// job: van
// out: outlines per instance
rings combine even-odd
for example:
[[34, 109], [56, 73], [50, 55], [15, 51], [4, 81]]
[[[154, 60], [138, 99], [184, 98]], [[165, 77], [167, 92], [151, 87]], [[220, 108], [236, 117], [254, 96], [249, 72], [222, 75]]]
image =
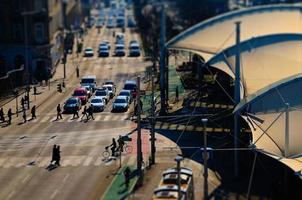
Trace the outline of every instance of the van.
[[96, 82], [96, 76], [94, 75], [87, 75], [89, 76], [85, 76], [81, 78], [81, 82], [80, 83], [82, 87], [90, 87], [93, 92], [94, 92], [97, 87]]

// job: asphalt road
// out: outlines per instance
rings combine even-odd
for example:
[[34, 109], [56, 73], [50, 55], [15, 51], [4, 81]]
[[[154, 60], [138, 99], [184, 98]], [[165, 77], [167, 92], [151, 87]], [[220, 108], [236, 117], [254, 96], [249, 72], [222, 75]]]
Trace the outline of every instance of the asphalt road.
[[[63, 120], [55, 121], [56, 115], [56, 106], [59, 102], [62, 106], [64, 102], [72, 94], [74, 89], [81, 84], [79, 80], [74, 73], [67, 75], [66, 87], [66, 91], [62, 93], [54, 92], [45, 93], [42, 95], [48, 95], [45, 101], [40, 104], [37, 110], [37, 114], [38, 118], [30, 121], [24, 124], [18, 123], [0, 129], [0, 199], [4, 199], [8, 200], [13, 199], [28, 199], [32, 200], [63, 199], [81, 200], [86, 199], [99, 199], [104, 192], [114, 176], [118, 168], [118, 164], [114, 161], [110, 162], [105, 162], [101, 156], [105, 146], [111, 143], [112, 137], [116, 137], [121, 134], [125, 134], [131, 131], [134, 125], [129, 119], [129, 112], [123, 113], [111, 113], [112, 99], [108, 104], [104, 112], [94, 114], [95, 120], [86, 122], [82, 122], [78, 119], [72, 119], [72, 115], [63, 114]], [[80, 76], [89, 75], [97, 75], [99, 87], [107, 79], [114, 80], [117, 86], [117, 92], [121, 90], [125, 80], [134, 78], [138, 75], [143, 75], [147, 63], [143, 61], [143, 57], [113, 57], [114, 43], [113, 31], [118, 32], [122, 30], [117, 28], [113, 29], [102, 28], [100, 33], [93, 27], [85, 38], [84, 48], [90, 46], [95, 50], [95, 56], [91, 58], [84, 58], [81, 54], [78, 59], [73, 56], [69, 55], [67, 59], [72, 59], [72, 62], [80, 64]], [[61, 166], [51, 170], [47, 169], [51, 160], [52, 146], [58, 143], [61, 147]], [[111, 43], [111, 54], [109, 58], [98, 58], [96, 52], [98, 45], [103, 39], [108, 39]], [[127, 28], [125, 32], [126, 34], [126, 51], [128, 46], [128, 42], [133, 39], [140, 40], [138, 33]]]

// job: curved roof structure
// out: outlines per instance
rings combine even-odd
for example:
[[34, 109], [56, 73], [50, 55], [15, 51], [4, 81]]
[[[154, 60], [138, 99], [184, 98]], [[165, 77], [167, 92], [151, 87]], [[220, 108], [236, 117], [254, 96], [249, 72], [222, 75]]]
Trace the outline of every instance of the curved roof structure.
[[241, 21], [241, 40], [247, 40], [254, 37], [279, 33], [302, 33], [302, 17], [301, 13], [302, 9], [302, 5], [294, 5], [273, 5], [257, 7], [230, 12], [210, 19], [200, 23], [188, 29], [172, 39], [166, 44], [167, 48], [191, 51], [200, 55], [207, 61], [213, 57], [214, 55], [231, 46], [235, 45], [235, 22]]
[[[302, 72], [302, 34], [275, 34], [273, 35], [269, 35], [253, 38], [242, 42], [239, 46], [241, 54], [241, 79], [245, 96], [250, 95], [264, 87], [285, 78]], [[220, 69], [234, 78], [235, 76], [235, 63], [236, 45], [234, 45], [213, 56], [208, 62], [209, 65]]]
[[[243, 113], [243, 117], [249, 125], [253, 134], [253, 142], [257, 147], [257, 148], [262, 150], [269, 155], [279, 160], [290, 167], [297, 172], [302, 170], [302, 135], [300, 130], [302, 130], [302, 93], [300, 92], [302, 87], [302, 73], [297, 75], [281, 80], [264, 88], [256, 93], [250, 96], [244, 101], [237, 105], [234, 111], [240, 111]], [[288, 149], [286, 143], [286, 133], [288, 129], [289, 138]]]

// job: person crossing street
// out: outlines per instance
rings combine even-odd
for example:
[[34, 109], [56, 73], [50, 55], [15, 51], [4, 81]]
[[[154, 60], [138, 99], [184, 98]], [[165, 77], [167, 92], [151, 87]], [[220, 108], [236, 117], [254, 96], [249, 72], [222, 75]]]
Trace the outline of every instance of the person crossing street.
[[36, 106], [34, 105], [31, 110], [32, 118], [32, 119], [36, 119]]
[[23, 123], [26, 123], [27, 121], [26, 111], [27, 110], [23, 109], [23, 114], [22, 115], [23, 119]]
[[62, 112], [61, 107], [59, 103], [57, 106], [57, 119], [56, 117], [57, 121], [59, 118], [62, 119], [64, 118], [62, 118], [62, 114], [61, 110]]
[[10, 107], [7, 114], [8, 118], [8, 125], [12, 124], [11, 123], [12, 117], [12, 111]]
[[0, 111], [0, 121], [5, 122], [5, 120], [3, 108], [1, 108]]

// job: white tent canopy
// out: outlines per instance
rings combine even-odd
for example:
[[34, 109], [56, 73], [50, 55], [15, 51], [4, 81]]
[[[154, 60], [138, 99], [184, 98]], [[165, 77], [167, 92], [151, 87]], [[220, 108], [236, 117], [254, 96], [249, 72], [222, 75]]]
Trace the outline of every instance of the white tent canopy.
[[[301, 90], [302, 86], [302, 73], [282, 80], [266, 87], [245, 99], [235, 109], [235, 111], [240, 111], [252, 130], [253, 136], [253, 143], [260, 149], [289, 166], [296, 171], [302, 171], [302, 132], [301, 134], [302, 126], [302, 94]], [[288, 133], [288, 145], [286, 145], [286, 133]]]
[[[240, 44], [241, 60], [241, 79], [245, 96], [252, 94], [268, 85], [285, 78], [302, 72], [302, 34], [276, 34], [274, 35], [262, 36], [245, 41]], [[211, 66], [214, 66], [224, 71], [232, 77], [234, 78], [235, 70], [235, 63], [236, 45], [224, 50], [210, 59], [207, 63]]]
[[166, 44], [168, 49], [174, 49], [191, 51], [196, 53], [203, 57], [207, 61], [213, 57], [214, 55], [231, 46], [235, 45], [235, 22], [241, 21], [241, 32], [240, 36], [243, 41], [255, 37], [280, 33], [302, 33], [302, 5], [270, 5], [269, 6], [265, 6], [249, 8], [223, 14], [200, 23], [188, 29], [172, 39]]

